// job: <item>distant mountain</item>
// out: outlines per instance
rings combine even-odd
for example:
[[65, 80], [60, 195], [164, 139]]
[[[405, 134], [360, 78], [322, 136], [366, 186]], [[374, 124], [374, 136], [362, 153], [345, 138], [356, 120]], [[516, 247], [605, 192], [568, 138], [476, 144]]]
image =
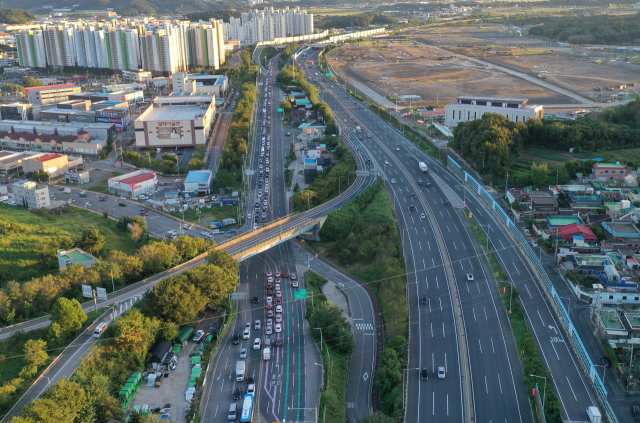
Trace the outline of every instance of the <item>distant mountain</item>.
[[5, 8], [0, 8], [0, 23], [11, 24], [21, 24], [29, 22], [36, 19], [36, 16], [29, 12], [25, 10], [21, 9]]

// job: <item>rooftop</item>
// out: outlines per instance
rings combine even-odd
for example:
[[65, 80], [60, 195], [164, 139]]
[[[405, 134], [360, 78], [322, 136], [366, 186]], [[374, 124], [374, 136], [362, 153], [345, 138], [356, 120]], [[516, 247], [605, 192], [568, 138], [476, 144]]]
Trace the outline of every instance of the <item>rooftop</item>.
[[197, 170], [193, 170], [188, 173], [186, 180], [185, 178], [185, 183], [192, 182], [206, 182], [209, 178], [211, 175], [211, 171], [202, 170], [198, 171]]
[[610, 168], [617, 169], [627, 169], [627, 166], [619, 164], [620, 163], [596, 163], [592, 166], [595, 168], [607, 168], [612, 169]]
[[574, 224], [583, 224], [582, 220], [577, 216], [552, 216], [547, 218], [548, 225], [552, 227], [557, 226], [564, 226]]
[[55, 85], [45, 86], [35, 87], [25, 88], [24, 90], [26, 94], [30, 91], [33, 90], [45, 90], [59, 88], [68, 88], [75, 87], [80, 88], [73, 84], [58, 84], [60, 85]]
[[67, 260], [71, 259], [75, 263], [80, 263], [80, 264], [96, 259], [92, 255], [76, 248], [77, 249], [69, 250], [65, 251], [64, 254], [60, 254], [60, 258]]
[[634, 313], [626, 310], [625, 315], [629, 323], [634, 329], [640, 327], [640, 313]]
[[118, 182], [130, 184], [135, 184], [146, 181], [154, 179], [156, 176], [155, 172], [148, 172], [150, 173], [146, 173], [128, 178], [124, 179], [122, 179]]
[[624, 330], [622, 323], [618, 314], [616, 310], [603, 309], [599, 309], [599, 316], [605, 328], [610, 329]]
[[64, 157], [58, 154], [50, 154], [48, 155], [36, 158], [35, 161], [40, 162], [42, 162], [55, 159], [62, 157]]
[[141, 116], [137, 119], [144, 121], [152, 121], [193, 120], [204, 114], [207, 111], [198, 105], [162, 105], [164, 106], [150, 108]]
[[485, 97], [463, 96], [459, 96], [458, 99], [460, 100], [493, 101], [497, 101], [513, 103], [519, 103], [523, 104], [529, 101], [527, 100], [529, 99], [519, 98], [501, 98]]

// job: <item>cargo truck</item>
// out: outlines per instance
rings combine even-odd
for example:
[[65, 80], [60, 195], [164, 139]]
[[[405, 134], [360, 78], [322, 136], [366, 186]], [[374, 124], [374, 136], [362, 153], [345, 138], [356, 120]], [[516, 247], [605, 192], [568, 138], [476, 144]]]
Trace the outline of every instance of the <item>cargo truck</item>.
[[245, 380], [245, 371], [246, 369], [245, 365], [245, 361], [239, 361], [237, 362], [236, 371], [236, 381], [240, 382]]
[[222, 220], [222, 224], [225, 226], [236, 224], [236, 220], [232, 218], [226, 218]]
[[263, 350], [263, 359], [266, 360], [270, 360], [271, 352], [271, 348], [269, 347], [265, 347]]
[[428, 169], [427, 164], [423, 162], [419, 162], [419, 167], [422, 173], [427, 173]]
[[356, 132], [360, 133], [361, 131], [361, 127], [360, 126], [356, 126]]
[[590, 406], [586, 408], [586, 411], [588, 415], [590, 423], [601, 423], [602, 421], [602, 416], [598, 408], [594, 406]]

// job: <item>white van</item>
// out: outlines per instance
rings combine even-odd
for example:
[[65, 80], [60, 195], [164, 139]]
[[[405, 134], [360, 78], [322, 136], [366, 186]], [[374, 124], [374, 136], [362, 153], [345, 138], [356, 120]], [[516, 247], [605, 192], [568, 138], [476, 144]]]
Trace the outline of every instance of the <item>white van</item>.
[[237, 404], [235, 403], [231, 403], [230, 406], [228, 416], [228, 420], [231, 421], [235, 421], [237, 418]]

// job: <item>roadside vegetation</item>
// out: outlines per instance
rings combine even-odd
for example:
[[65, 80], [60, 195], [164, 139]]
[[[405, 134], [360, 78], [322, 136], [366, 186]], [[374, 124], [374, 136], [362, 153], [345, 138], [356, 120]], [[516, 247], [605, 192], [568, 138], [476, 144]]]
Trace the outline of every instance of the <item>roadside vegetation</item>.
[[579, 44], [603, 44], [608, 45], [613, 44], [618, 45], [633, 44], [634, 40], [640, 38], [640, 14], [612, 15], [574, 16], [536, 18], [536, 26], [531, 27], [528, 32], [531, 36]]
[[260, 57], [260, 62], [264, 68], [268, 67], [268, 64], [270, 60], [278, 54], [278, 50], [271, 46], [267, 46], [262, 49]]
[[290, 57], [299, 47], [298, 43], [293, 43], [289, 44], [281, 53], [279, 65], [280, 69], [286, 66], [288, 62]]
[[395, 25], [399, 22], [395, 18], [381, 13], [359, 13], [357, 14], [351, 14], [343, 16], [333, 16], [325, 20], [317, 27], [323, 29], [344, 28], [351, 27], [366, 27], [370, 25], [384, 26], [387, 25]]
[[122, 419], [124, 415], [121, 402], [112, 395], [118, 393], [133, 371], [144, 370], [149, 349], [161, 338], [171, 340], [177, 336], [180, 326], [194, 322], [197, 316], [207, 308], [216, 311], [229, 308], [227, 296], [237, 288], [239, 263], [224, 251], [210, 250], [209, 263], [166, 278], [147, 293], [143, 299], [113, 322], [103, 336], [101, 343], [97, 344], [83, 360], [73, 376], [54, 385], [42, 396], [28, 405], [21, 416], [11, 419], [15, 423], [26, 423], [64, 421], [103, 421], [111, 419]]
[[[0, 290], [0, 323], [11, 324], [47, 314], [55, 302], [61, 297], [83, 301], [81, 284], [104, 288], [108, 291], [118, 289], [160, 272], [178, 263], [186, 261], [207, 250], [213, 243], [200, 238], [178, 237], [169, 242], [150, 240], [145, 221], [139, 215], [132, 219], [124, 215], [118, 222], [74, 207], [50, 210], [24, 211], [1, 205], [0, 212], [5, 208], [10, 209], [0, 227], [3, 235], [2, 242], [8, 254], [3, 254], [4, 265], [0, 267], [4, 273]], [[75, 263], [59, 271], [57, 250], [79, 247], [95, 256], [97, 260], [93, 266], [88, 267]]]
[[155, 150], [151, 149], [147, 151], [131, 151], [127, 150], [123, 151], [123, 161], [138, 168], [150, 169], [165, 175], [176, 175], [181, 174], [186, 175], [188, 169], [180, 169], [178, 165], [178, 157], [175, 155], [167, 152], [160, 154]]
[[328, 257], [337, 262], [342, 269], [369, 284], [377, 298], [384, 319], [385, 347], [379, 360], [378, 379], [375, 385], [380, 395], [382, 411], [395, 420], [402, 418], [402, 370], [406, 365], [406, 345], [408, 333], [408, 311], [406, 301], [406, 276], [400, 236], [391, 203], [381, 181], [379, 179], [374, 185], [368, 188], [351, 202], [343, 207], [330, 213], [320, 232], [321, 242], [309, 242], [310, 246], [321, 252], [326, 252]]
[[305, 280], [307, 289], [313, 292], [313, 308], [311, 299], [307, 297], [307, 318], [311, 328], [322, 328], [322, 339], [318, 330], [310, 331], [314, 339], [321, 347], [324, 366], [324, 386], [321, 392], [319, 415], [324, 423], [343, 423], [346, 419], [346, 410], [345, 406], [349, 364], [349, 357], [355, 347], [355, 341], [351, 332], [351, 326], [347, 321], [339, 307], [327, 301], [326, 297], [321, 292], [320, 287], [327, 283], [327, 279], [312, 271], [306, 273]]

